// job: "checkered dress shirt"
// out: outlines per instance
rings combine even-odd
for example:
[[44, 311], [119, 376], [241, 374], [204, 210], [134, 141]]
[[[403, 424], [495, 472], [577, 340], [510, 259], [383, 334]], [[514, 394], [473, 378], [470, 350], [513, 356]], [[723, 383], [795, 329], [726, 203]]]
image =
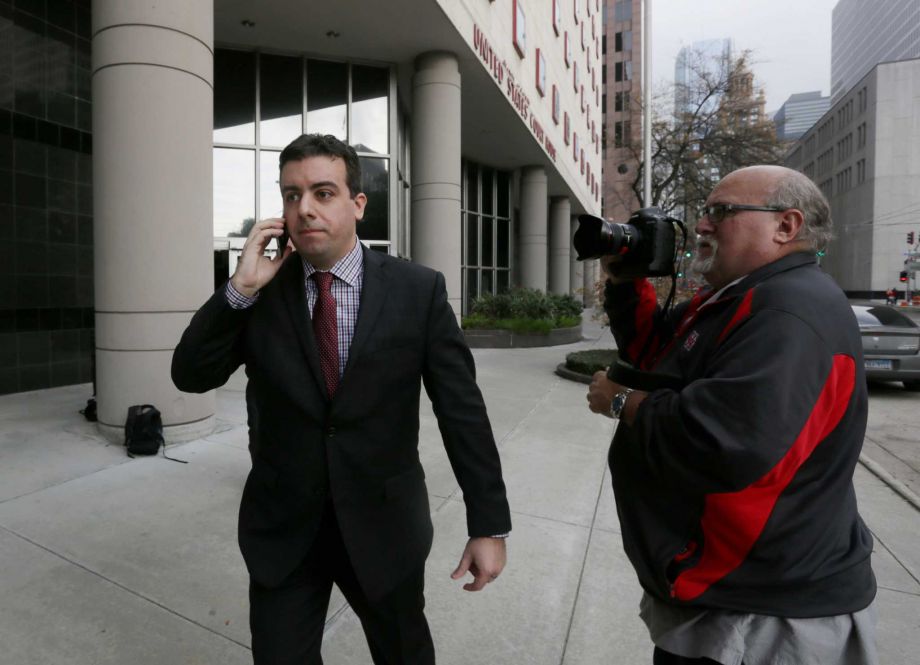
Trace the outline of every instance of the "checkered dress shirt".
[[[360, 242], [356, 241], [354, 248], [334, 265], [330, 271], [333, 275], [331, 290], [336, 303], [337, 335], [337, 342], [339, 357], [339, 378], [341, 379], [347, 362], [360, 304], [361, 289], [363, 282], [363, 255]], [[312, 313], [318, 293], [316, 284], [311, 277], [316, 270], [311, 264], [301, 257], [304, 270], [304, 286], [307, 300], [308, 312]], [[226, 289], [226, 296], [229, 304], [236, 309], [244, 309], [255, 303], [258, 298], [258, 293], [251, 297], [240, 295], [228, 281]]]

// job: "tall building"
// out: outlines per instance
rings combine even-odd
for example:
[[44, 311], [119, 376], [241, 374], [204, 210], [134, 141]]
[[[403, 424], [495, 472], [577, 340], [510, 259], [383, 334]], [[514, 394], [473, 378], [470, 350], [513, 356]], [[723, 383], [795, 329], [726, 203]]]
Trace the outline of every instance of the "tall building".
[[789, 141], [797, 139], [813, 126], [817, 120], [825, 114], [830, 106], [830, 97], [821, 95], [820, 90], [802, 93], [797, 93], [790, 96], [775, 114], [773, 119], [776, 126], [776, 136], [781, 141]]
[[642, 125], [642, 89], [641, 85], [642, 67], [642, 0], [606, 0], [604, 7], [605, 15], [603, 75], [604, 88], [603, 107], [603, 162], [604, 166], [603, 203], [603, 216], [623, 223], [640, 204], [633, 190], [641, 157]]
[[825, 114], [792, 146], [785, 159], [785, 164], [806, 174], [819, 186], [830, 202], [836, 236], [822, 261], [823, 266], [851, 297], [881, 297], [890, 286], [898, 286], [898, 276], [904, 268], [907, 233], [920, 231], [920, 151], [920, 127], [915, 110], [920, 107], [920, 59], [877, 64], [850, 89], [844, 92]]
[[290, 0], [187, 2], [183, 0], [77, 0], [73, 2], [0, 2], [0, 248], [0, 394], [89, 381], [95, 369], [100, 430], [121, 439], [128, 405], [154, 403], [162, 412], [170, 441], [198, 437], [213, 426], [214, 395], [179, 394], [169, 378], [170, 355], [192, 314], [230, 274], [246, 233], [256, 219], [276, 216], [281, 206], [277, 183], [279, 150], [303, 132], [331, 133], [353, 145], [362, 161], [368, 206], [357, 235], [371, 248], [430, 266], [444, 273], [451, 304], [459, 316], [473, 297], [520, 285], [564, 294], [583, 286], [569, 249], [574, 215], [600, 212], [602, 162], [600, 140], [602, 11], [600, 0], [552, 1], [419, 0], [304, 2]]
[[[675, 89], [675, 115], [679, 117], [686, 112], [692, 112], [697, 101], [694, 92], [702, 78], [707, 77], [717, 80], [724, 79], [733, 64], [733, 44], [730, 38], [697, 41], [680, 49], [676, 58], [674, 79]], [[715, 96], [707, 101], [710, 111], [717, 109], [720, 99]]]
[[834, 105], [849, 91], [876, 65], [880, 63], [920, 57], [920, 1], [910, 0], [839, 0], [832, 13], [831, 101]]

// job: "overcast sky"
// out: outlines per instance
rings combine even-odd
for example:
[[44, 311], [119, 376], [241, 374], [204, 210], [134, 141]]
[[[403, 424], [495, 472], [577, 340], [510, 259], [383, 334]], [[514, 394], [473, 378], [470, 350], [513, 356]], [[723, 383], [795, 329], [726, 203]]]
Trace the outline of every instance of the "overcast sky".
[[838, 0], [652, 0], [652, 76], [655, 84], [673, 81], [675, 58], [680, 48], [698, 40], [732, 38], [736, 51], [753, 50], [755, 82], [764, 88], [766, 96], [766, 110], [771, 113], [777, 110], [791, 94], [819, 90], [826, 96], [830, 93], [831, 13]]

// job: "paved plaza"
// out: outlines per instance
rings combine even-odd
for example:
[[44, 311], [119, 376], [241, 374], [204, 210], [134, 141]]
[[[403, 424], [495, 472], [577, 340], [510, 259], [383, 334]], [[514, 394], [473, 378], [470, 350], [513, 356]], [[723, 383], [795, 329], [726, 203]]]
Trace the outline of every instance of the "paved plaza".
[[[236, 544], [236, 509], [249, 466], [243, 397], [245, 379], [239, 372], [217, 395], [219, 428], [204, 439], [170, 447], [170, 454], [189, 464], [157, 458], [128, 459], [120, 446], [106, 443], [78, 413], [92, 390], [86, 385], [0, 396], [0, 665], [124, 665], [241, 664], [250, 662], [246, 572]], [[614, 422], [587, 412], [584, 385], [557, 377], [553, 370], [569, 350], [613, 346], [609, 332], [589, 320], [582, 343], [554, 348], [474, 351], [478, 373], [501, 454], [513, 520], [508, 567], [499, 580], [481, 593], [469, 594], [449, 578], [466, 540], [464, 508], [428, 404], [423, 401], [420, 455], [426, 471], [436, 538], [427, 568], [427, 609], [441, 665], [584, 665], [650, 663], [651, 644], [637, 613], [640, 590], [622, 549], [605, 457]], [[861, 511], [876, 538], [874, 565], [879, 581], [880, 661], [887, 665], [916, 663], [920, 640], [920, 511], [861, 464], [855, 476]], [[371, 663], [358, 621], [336, 590], [329, 612], [324, 645], [324, 661], [331, 665]], [[900, 432], [916, 431], [920, 416], [916, 408], [899, 421]]]

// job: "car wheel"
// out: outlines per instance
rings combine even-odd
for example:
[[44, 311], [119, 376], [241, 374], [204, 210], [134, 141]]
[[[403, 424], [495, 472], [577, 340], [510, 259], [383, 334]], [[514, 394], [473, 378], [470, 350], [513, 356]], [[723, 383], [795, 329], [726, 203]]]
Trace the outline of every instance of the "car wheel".
[[903, 385], [905, 390], [912, 391], [920, 391], [920, 380], [910, 380], [908, 381], [903, 381]]

